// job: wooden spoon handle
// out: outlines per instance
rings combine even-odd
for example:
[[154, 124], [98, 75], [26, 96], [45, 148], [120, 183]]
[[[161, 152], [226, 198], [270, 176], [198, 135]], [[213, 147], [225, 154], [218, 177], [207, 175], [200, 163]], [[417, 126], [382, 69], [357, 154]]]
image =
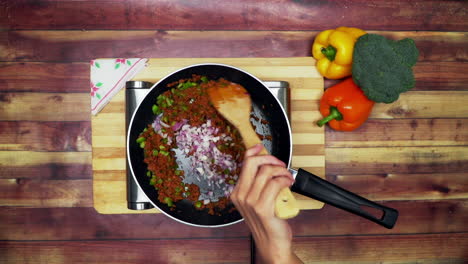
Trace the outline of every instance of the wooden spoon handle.
[[[297, 201], [288, 187], [284, 187], [280, 192], [276, 198], [275, 203], [275, 214], [278, 218], [283, 219], [288, 219], [294, 217], [299, 213], [299, 209]], [[260, 139], [254, 130], [250, 123], [238, 127], [239, 132], [240, 132], [244, 142], [246, 148], [250, 148], [258, 144], [262, 143]], [[268, 155], [269, 153], [264, 146], [259, 154], [262, 155]]]

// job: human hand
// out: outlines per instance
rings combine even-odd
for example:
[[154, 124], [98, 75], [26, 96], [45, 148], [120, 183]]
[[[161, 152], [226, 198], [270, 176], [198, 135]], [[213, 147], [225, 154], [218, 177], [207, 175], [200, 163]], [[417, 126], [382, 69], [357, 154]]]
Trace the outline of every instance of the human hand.
[[287, 221], [276, 217], [274, 212], [275, 200], [281, 189], [288, 187], [295, 181], [283, 162], [270, 155], [265, 155], [257, 156], [264, 146], [260, 145], [256, 145], [246, 151], [242, 168], [238, 182], [231, 195], [231, 199], [243, 217], [246, 223], [250, 229], [256, 243], [258, 254], [262, 263], [302, 263], [292, 251], [292, 234], [291, 229]]

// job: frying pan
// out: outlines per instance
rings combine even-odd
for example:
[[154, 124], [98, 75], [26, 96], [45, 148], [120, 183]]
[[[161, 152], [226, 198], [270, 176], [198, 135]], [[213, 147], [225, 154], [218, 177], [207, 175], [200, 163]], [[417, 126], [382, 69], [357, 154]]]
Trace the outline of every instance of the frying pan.
[[[144, 154], [136, 140], [145, 127], [154, 121], [155, 117], [152, 111], [152, 106], [156, 100], [157, 96], [170, 89], [166, 86], [181, 79], [191, 78], [193, 74], [206, 76], [210, 79], [215, 80], [222, 78], [243, 85], [251, 96], [254, 115], [260, 119], [251, 119], [252, 123], [260, 134], [271, 135], [271, 140], [264, 140], [263, 143], [268, 151], [273, 155], [284, 162], [289, 166], [292, 158], [292, 146], [291, 129], [285, 112], [280, 103], [260, 80], [254, 76], [238, 68], [229, 65], [209, 63], [189, 66], [173, 72], [154, 85], [138, 106], [130, 121], [127, 137], [127, 158], [131, 172], [136, 182], [154, 206], [168, 216], [180, 222], [190, 225], [204, 227], [217, 227], [229, 225], [242, 221], [241, 214], [229, 207], [215, 215], [208, 214], [206, 210], [197, 210], [189, 200], [183, 200], [175, 203], [175, 208], [170, 208], [158, 200], [158, 191], [148, 183], [150, 179], [146, 176], [147, 166], [144, 162]], [[297, 170], [290, 169], [296, 180], [290, 190], [321, 201], [365, 218], [388, 228], [393, 228], [398, 216], [398, 211], [375, 203], [322, 179], [311, 173], [301, 169]], [[182, 165], [187, 163], [186, 158], [177, 156], [177, 164]], [[186, 177], [193, 172], [184, 169]], [[269, 122], [259, 122], [263, 119]], [[187, 166], [178, 166], [184, 168]]]

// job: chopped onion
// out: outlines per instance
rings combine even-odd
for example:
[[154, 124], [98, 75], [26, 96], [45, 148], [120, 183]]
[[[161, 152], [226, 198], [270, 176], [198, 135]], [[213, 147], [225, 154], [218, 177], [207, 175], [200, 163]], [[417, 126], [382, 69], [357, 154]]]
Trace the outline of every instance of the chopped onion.
[[184, 119], [180, 121], [175, 124], [172, 128], [173, 131], [177, 131], [182, 128], [186, 123], [187, 125], [188, 120], [186, 119]]
[[[187, 155], [194, 174], [198, 180], [206, 181], [207, 185], [219, 188], [225, 193], [232, 191], [232, 185], [228, 186], [225, 180], [227, 176], [222, 173], [218, 173], [219, 168], [235, 171], [240, 166], [231, 155], [221, 152], [216, 146], [216, 142], [232, 143], [232, 138], [224, 134], [217, 135], [219, 129], [212, 126], [212, 121], [208, 119], [205, 123], [197, 127], [192, 127], [185, 121], [179, 122], [172, 127], [175, 132], [175, 137], [177, 148]], [[213, 197], [213, 192], [205, 193], [208, 197]], [[217, 200], [217, 197], [212, 198]]]

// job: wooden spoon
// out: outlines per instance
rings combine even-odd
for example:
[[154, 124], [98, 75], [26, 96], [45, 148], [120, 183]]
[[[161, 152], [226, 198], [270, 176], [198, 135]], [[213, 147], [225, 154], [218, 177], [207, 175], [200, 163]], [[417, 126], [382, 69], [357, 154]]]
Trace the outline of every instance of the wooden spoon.
[[[246, 148], [250, 148], [257, 144], [263, 144], [253, 128], [250, 121], [250, 115], [252, 106], [250, 97], [245, 88], [238, 84], [232, 83], [226, 86], [212, 86], [207, 90], [211, 101], [219, 113], [225, 117], [228, 121], [238, 129], [243, 139]], [[298, 204], [288, 187], [281, 190], [275, 201], [275, 214], [278, 218], [285, 219], [295, 217], [299, 212]], [[268, 152], [264, 147], [260, 153], [262, 155], [268, 155]]]

